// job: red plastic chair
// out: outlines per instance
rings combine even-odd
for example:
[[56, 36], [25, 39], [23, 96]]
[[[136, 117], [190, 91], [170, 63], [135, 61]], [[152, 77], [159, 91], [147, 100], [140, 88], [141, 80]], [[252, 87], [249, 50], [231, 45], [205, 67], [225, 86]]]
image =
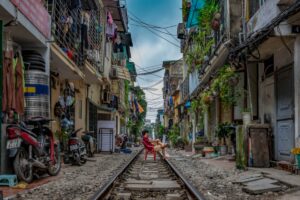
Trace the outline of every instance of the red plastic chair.
[[147, 157], [148, 153], [152, 153], [154, 158], [154, 161], [156, 161], [156, 153], [154, 149], [154, 146], [145, 144], [146, 143], [142, 142], [145, 148], [145, 151], [144, 160], [147, 160]]

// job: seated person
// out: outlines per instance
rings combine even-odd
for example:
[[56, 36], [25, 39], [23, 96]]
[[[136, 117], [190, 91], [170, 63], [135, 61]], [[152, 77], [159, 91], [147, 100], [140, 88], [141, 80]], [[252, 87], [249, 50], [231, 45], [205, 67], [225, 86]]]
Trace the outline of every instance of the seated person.
[[143, 142], [149, 146], [153, 146], [154, 150], [154, 151], [158, 152], [158, 151], [162, 150], [163, 158], [166, 159], [165, 153], [165, 149], [167, 145], [167, 144], [162, 143], [159, 139], [153, 140], [149, 138], [148, 132], [147, 130], [143, 130], [142, 132], [143, 138]]

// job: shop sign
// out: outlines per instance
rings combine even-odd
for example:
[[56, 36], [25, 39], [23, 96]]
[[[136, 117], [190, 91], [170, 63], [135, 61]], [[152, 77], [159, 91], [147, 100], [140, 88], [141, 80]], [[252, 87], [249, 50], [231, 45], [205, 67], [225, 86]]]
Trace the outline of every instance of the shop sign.
[[51, 18], [47, 11], [44, 7], [41, 0], [10, 0], [18, 9], [22, 14], [27, 17], [29, 21], [31, 21], [34, 26], [47, 38], [49, 38], [50, 34]]

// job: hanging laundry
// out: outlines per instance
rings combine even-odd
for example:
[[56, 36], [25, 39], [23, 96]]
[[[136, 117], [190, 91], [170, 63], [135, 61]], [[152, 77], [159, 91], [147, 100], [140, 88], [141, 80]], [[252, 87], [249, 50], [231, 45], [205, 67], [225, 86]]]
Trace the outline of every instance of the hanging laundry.
[[16, 89], [15, 93], [16, 97], [15, 103], [16, 101], [16, 106], [15, 111], [19, 114], [23, 114], [24, 112], [24, 92], [23, 83], [24, 79], [23, 68], [23, 63], [21, 55], [18, 54], [16, 59], [14, 60], [15, 70], [15, 75]]
[[112, 25], [113, 24], [113, 20], [112, 16], [110, 12], [108, 12], [107, 15], [107, 20], [108, 24]]
[[173, 105], [173, 97], [171, 96], [170, 95], [169, 102], [170, 107], [174, 106]]
[[2, 107], [2, 111], [7, 113], [11, 110], [14, 110], [15, 108], [15, 82], [14, 78], [13, 61], [13, 51], [8, 51], [4, 52], [3, 72], [3, 94]]
[[138, 103], [136, 99], [134, 99], [134, 103], [135, 111], [138, 112], [139, 112], [139, 110]]
[[143, 107], [138, 103], [138, 107], [139, 113], [143, 113], [144, 111]]
[[111, 24], [107, 23], [106, 28], [106, 33], [107, 37], [111, 38], [115, 38], [115, 34], [116, 34], [117, 27], [115, 23]]

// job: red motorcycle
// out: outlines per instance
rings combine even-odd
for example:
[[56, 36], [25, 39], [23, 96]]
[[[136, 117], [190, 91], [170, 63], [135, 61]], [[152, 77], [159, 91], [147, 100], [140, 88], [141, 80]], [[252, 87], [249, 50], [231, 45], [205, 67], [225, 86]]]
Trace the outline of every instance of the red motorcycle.
[[[59, 145], [55, 143], [53, 133], [48, 127], [44, 126], [49, 123], [51, 120], [40, 117], [30, 119], [27, 123], [22, 122], [16, 125], [9, 125], [7, 128], [7, 149], [9, 157], [13, 159], [13, 167], [16, 174], [19, 180], [22, 180], [28, 183], [32, 182], [34, 174], [45, 173], [45, 172], [52, 176], [54, 176], [58, 174], [61, 168], [61, 163], [59, 151]], [[34, 128], [30, 131], [26, 126], [31, 124]]]

